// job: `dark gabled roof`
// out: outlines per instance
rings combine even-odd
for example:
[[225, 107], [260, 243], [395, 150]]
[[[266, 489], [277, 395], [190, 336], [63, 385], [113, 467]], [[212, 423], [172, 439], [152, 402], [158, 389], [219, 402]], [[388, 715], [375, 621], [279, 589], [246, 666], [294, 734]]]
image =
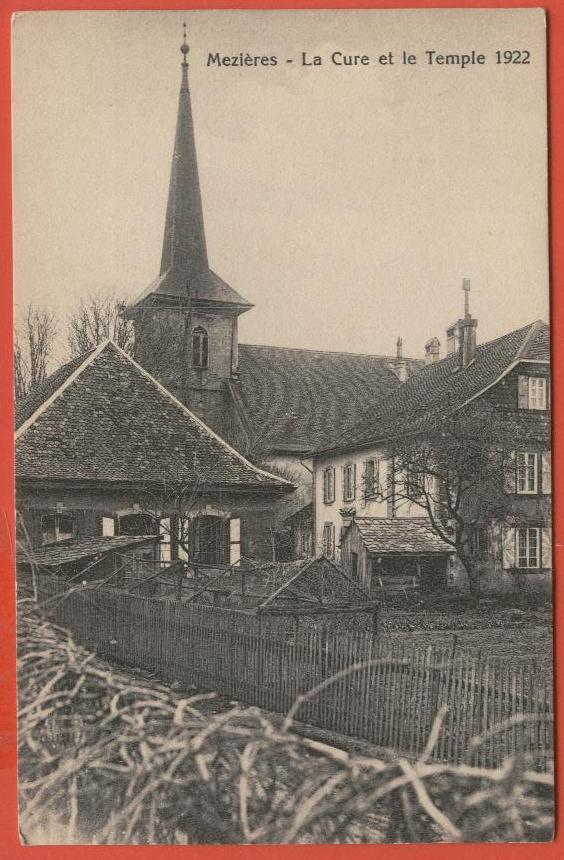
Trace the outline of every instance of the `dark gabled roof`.
[[[16, 472], [18, 479], [128, 482], [132, 484], [197, 481], [205, 487], [247, 487], [272, 491], [292, 489], [293, 485], [255, 467], [217, 436], [119, 348], [107, 341], [87, 356], [74, 378], [67, 375], [66, 382], [21, 425], [16, 435]], [[45, 390], [51, 391], [53, 385], [46, 385]]]
[[465, 368], [461, 370], [459, 354], [453, 354], [434, 364], [427, 365], [384, 398], [364, 412], [363, 419], [340, 433], [337, 427], [331, 441], [318, 447], [316, 453], [359, 448], [407, 433], [422, 432], [438, 419], [460, 408], [491, 386], [518, 361], [534, 360], [548, 361], [550, 357], [549, 348], [549, 326], [540, 320], [477, 347], [474, 360]]
[[[287, 451], [306, 452], [336, 436], [366, 412], [366, 404], [375, 404], [400, 386], [399, 380], [391, 369], [394, 359], [386, 356], [368, 355], [246, 344], [241, 344], [239, 348], [240, 381], [230, 387], [246, 423], [254, 451]], [[423, 362], [408, 359], [411, 370], [417, 370]]]
[[57, 567], [112, 552], [121, 551], [148, 543], [155, 542], [160, 539], [160, 535], [152, 535], [136, 536], [122, 535], [124, 536], [88, 537], [70, 540], [27, 551], [21, 549], [17, 554], [17, 564], [34, 565], [41, 567]]
[[407, 554], [450, 553], [454, 552], [453, 548], [447, 543], [435, 532], [427, 519], [415, 518], [393, 518], [359, 517], [353, 519], [349, 528], [356, 525], [366, 548], [370, 553], [389, 554]]

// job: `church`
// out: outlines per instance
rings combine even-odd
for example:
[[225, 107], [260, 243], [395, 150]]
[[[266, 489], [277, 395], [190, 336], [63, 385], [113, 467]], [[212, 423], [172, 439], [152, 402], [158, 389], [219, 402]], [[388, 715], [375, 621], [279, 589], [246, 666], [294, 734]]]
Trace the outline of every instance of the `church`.
[[198, 168], [195, 125], [192, 111], [189, 82], [188, 46], [185, 32], [181, 52], [181, 83], [160, 269], [159, 274], [124, 312], [133, 323], [135, 338], [134, 359], [213, 430], [250, 460], [282, 476], [297, 486], [296, 491], [279, 502], [280, 555], [287, 558], [312, 553], [312, 471], [310, 453], [358, 421], [370, 407], [397, 388], [426, 362], [403, 357], [400, 338], [396, 356], [343, 353], [238, 343], [238, 316], [253, 310], [250, 302], [209, 266]]

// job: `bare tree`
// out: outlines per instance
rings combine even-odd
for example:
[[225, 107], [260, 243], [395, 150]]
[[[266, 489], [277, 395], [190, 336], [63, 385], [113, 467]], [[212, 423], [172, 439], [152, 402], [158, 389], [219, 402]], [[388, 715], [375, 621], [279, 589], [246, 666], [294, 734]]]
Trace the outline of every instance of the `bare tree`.
[[14, 361], [15, 391], [16, 401], [25, 397], [44, 381], [48, 373], [49, 360], [52, 354], [57, 332], [57, 325], [55, 315], [47, 309], [30, 302], [18, 316], [16, 322], [14, 344]]
[[123, 314], [125, 303], [111, 293], [99, 293], [82, 300], [74, 312], [68, 316], [68, 328], [67, 335], [69, 351], [72, 357], [83, 354], [105, 340], [110, 338], [127, 353], [132, 354], [133, 350], [133, 327], [131, 321], [125, 318]]
[[394, 478], [383, 491], [383, 496], [395, 505], [410, 504], [420, 508], [422, 515], [426, 515], [435, 533], [454, 549], [467, 574], [470, 592], [476, 600], [480, 596], [480, 572], [472, 542], [476, 528], [494, 521], [498, 523], [508, 522], [516, 512], [514, 489], [515, 462], [513, 453], [517, 443], [519, 428], [504, 424], [489, 407], [479, 406], [436, 417], [429, 421], [423, 433], [397, 439], [390, 445], [389, 454]]

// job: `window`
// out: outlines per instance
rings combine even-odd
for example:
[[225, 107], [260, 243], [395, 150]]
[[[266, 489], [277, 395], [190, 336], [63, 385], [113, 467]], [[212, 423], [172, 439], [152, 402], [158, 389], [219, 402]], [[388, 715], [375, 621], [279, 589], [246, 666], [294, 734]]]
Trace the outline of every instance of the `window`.
[[57, 513], [57, 514], [43, 516], [41, 520], [42, 545], [67, 540], [73, 538], [74, 528], [74, 522], [71, 516]]
[[546, 378], [520, 375], [518, 379], [518, 405], [520, 409], [539, 410], [546, 410], [547, 406], [547, 382]]
[[364, 477], [364, 493], [365, 499], [369, 499], [374, 498], [379, 495], [381, 491], [380, 487], [379, 464], [378, 460], [371, 459], [365, 462]]
[[405, 483], [405, 490], [407, 498], [415, 501], [420, 499], [424, 494], [424, 474], [418, 471], [412, 466], [408, 466], [406, 470]]
[[221, 517], [210, 515], [201, 515], [192, 519], [192, 528], [191, 532], [192, 544], [191, 556], [195, 562], [207, 565], [224, 565], [229, 557], [230, 546], [229, 522]]
[[333, 558], [335, 553], [335, 528], [333, 524], [329, 522], [324, 524], [323, 533], [323, 554], [330, 558]]
[[206, 331], [203, 327], [199, 326], [193, 330], [192, 337], [192, 365], [197, 368], [208, 368], [209, 350], [209, 339]]
[[476, 562], [487, 560], [488, 554], [488, 536], [486, 526], [478, 525], [473, 528], [471, 539], [471, 550], [472, 556]]
[[536, 494], [538, 490], [538, 453], [517, 452], [516, 457], [516, 490], [518, 494]]
[[537, 526], [532, 528], [528, 527], [516, 529], [517, 547], [517, 568], [528, 568], [540, 568], [540, 530]]
[[335, 500], [335, 468], [329, 467], [323, 471], [323, 495], [325, 504], [332, 504]]
[[343, 501], [351, 501], [355, 499], [356, 493], [356, 465], [352, 464], [349, 464], [343, 467]]

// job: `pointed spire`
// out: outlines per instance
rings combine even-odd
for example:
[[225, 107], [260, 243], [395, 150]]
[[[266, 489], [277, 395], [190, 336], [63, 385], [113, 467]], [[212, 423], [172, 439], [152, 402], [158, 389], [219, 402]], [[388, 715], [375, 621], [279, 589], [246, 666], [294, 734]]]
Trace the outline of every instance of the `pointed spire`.
[[161, 276], [171, 269], [177, 277], [185, 279], [187, 284], [191, 278], [208, 270], [208, 264], [201, 196], [198, 172], [195, 139], [188, 79], [188, 64], [187, 57], [189, 50], [186, 34], [186, 24], [183, 23], [183, 41], [180, 49], [183, 58], [175, 140], [170, 179], [161, 264]]

